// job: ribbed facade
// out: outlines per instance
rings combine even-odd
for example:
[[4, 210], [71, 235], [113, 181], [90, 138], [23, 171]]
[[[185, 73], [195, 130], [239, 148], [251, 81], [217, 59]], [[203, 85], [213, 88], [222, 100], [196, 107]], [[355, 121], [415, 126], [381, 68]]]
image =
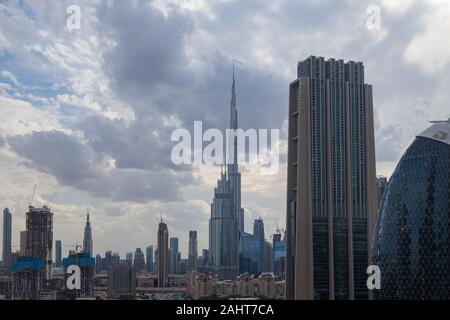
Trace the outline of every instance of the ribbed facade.
[[288, 160], [287, 214], [286, 297], [292, 299], [368, 299], [368, 292], [365, 284], [368, 261], [369, 240], [376, 211], [376, 184], [373, 123], [372, 87], [364, 83], [364, 65], [358, 62], [338, 60], [312, 56], [298, 64], [298, 78], [290, 85], [289, 102], [289, 137]]

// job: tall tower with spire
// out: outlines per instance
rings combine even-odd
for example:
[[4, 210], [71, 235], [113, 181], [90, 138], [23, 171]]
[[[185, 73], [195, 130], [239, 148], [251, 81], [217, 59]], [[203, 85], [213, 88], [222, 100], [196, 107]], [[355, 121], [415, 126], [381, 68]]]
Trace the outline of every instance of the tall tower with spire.
[[[241, 177], [238, 166], [237, 155], [237, 137], [233, 134], [228, 139], [229, 145], [225, 164], [221, 171], [221, 176], [214, 191], [214, 197], [211, 206], [211, 217], [209, 225], [209, 265], [213, 271], [217, 273], [220, 279], [234, 280], [238, 274], [239, 268], [239, 258], [241, 249], [240, 236], [244, 231], [243, 209], [241, 207]], [[234, 132], [238, 127], [238, 120], [236, 104], [234, 65], [233, 61], [233, 73], [231, 93], [231, 103], [230, 128]]]
[[89, 254], [92, 258], [93, 252], [93, 247], [92, 230], [89, 215], [89, 211], [87, 214], [87, 218], [84, 230], [83, 249], [84, 252]]
[[[244, 211], [241, 207], [241, 175], [239, 171], [238, 161], [238, 157], [237, 136], [234, 134], [228, 140], [231, 145], [229, 146], [228, 159], [228, 177], [230, 181], [233, 195], [233, 210], [235, 214], [238, 219], [239, 225], [239, 232], [242, 234], [244, 231]], [[236, 103], [235, 78], [234, 65], [234, 59], [233, 61], [232, 87], [231, 90], [230, 117], [230, 128], [235, 133], [238, 128], [238, 115]]]

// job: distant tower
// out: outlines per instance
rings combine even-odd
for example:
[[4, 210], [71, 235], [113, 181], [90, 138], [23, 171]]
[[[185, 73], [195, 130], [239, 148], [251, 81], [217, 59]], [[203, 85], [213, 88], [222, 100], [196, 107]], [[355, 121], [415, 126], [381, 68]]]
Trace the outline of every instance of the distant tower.
[[83, 250], [83, 252], [88, 253], [91, 257], [93, 254], [93, 248], [92, 231], [91, 224], [89, 218], [89, 213], [87, 213], [87, 218], [84, 230]]
[[61, 240], [56, 240], [55, 243], [55, 266], [57, 267], [61, 267], [62, 265], [62, 244]]
[[265, 238], [264, 225], [264, 223], [262, 219], [261, 218], [259, 219], [255, 219], [254, 222], [253, 231], [253, 235], [261, 241], [261, 243], [263, 243]]
[[189, 240], [188, 261], [188, 266], [189, 270], [194, 269], [194, 271], [197, 267], [198, 251], [197, 235], [197, 231], [189, 231]]
[[388, 181], [387, 177], [382, 176], [378, 176], [377, 179], [377, 196], [378, 206], [380, 206], [381, 200], [388, 183]]
[[179, 250], [179, 240], [177, 237], [173, 237], [169, 239], [169, 272], [170, 274], [174, 274], [179, 272], [179, 265], [181, 257]]
[[145, 259], [143, 251], [142, 252], [141, 248], [136, 248], [136, 250], [134, 256], [134, 266], [137, 272], [145, 270]]
[[8, 208], [5, 208], [3, 212], [3, 256], [2, 254], [3, 267], [8, 270], [12, 269], [11, 268], [11, 251], [12, 247], [11, 243], [12, 235], [12, 216]]
[[152, 245], [148, 245], [146, 249], [146, 270], [149, 272], [153, 272], [154, 256], [154, 250]]
[[167, 287], [168, 282], [169, 264], [169, 252], [168, 243], [169, 235], [167, 225], [163, 221], [161, 217], [161, 221], [159, 224], [157, 236], [157, 255], [156, 253], [157, 273], [158, 287]]
[[27, 232], [25, 231], [20, 231], [20, 256], [26, 256], [27, 236]]

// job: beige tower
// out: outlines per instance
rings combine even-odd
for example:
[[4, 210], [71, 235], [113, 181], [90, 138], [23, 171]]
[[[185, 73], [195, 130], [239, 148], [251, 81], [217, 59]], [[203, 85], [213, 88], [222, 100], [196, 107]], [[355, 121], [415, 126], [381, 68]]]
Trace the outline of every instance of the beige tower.
[[287, 201], [286, 299], [365, 299], [369, 297], [366, 285], [366, 269], [369, 264], [371, 237], [377, 208], [372, 87], [364, 83], [364, 65], [359, 62], [337, 60], [311, 56], [298, 64], [298, 78], [290, 84], [289, 97], [289, 127]]

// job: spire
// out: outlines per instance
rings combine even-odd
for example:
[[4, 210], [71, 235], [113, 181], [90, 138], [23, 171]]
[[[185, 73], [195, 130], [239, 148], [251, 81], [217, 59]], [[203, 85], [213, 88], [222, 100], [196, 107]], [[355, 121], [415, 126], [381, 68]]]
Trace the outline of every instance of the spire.
[[235, 82], [235, 69], [234, 65], [235, 61], [233, 58], [232, 75], [232, 83], [231, 102], [231, 112], [230, 125], [230, 129], [237, 129], [237, 118], [236, 101]]
[[87, 222], [89, 222], [89, 213], [87, 213]]

